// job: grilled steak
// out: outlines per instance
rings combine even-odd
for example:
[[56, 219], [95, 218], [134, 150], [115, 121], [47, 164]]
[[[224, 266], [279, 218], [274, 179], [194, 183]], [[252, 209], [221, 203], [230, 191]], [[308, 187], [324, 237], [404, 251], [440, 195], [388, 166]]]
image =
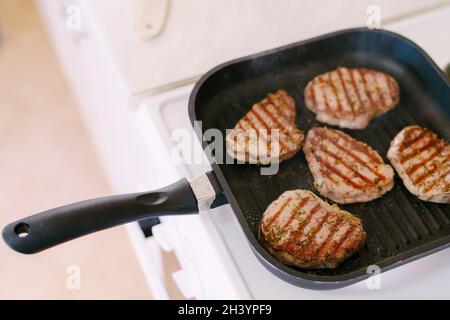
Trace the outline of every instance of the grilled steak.
[[382, 159], [378, 153], [367, 145], [350, 137], [350, 136], [338, 130], [317, 127], [309, 130], [306, 140], [304, 150], [310, 171], [312, 172], [316, 189], [324, 196], [338, 203], [345, 203], [366, 202], [381, 197], [383, 194], [392, 189], [394, 172], [391, 166], [384, 163]]
[[391, 143], [387, 156], [395, 169], [399, 175], [403, 180], [405, 187], [413, 194], [422, 200], [440, 203], [450, 203], [450, 144], [440, 138], [432, 132], [419, 126], [414, 125], [405, 128], [397, 134]]
[[305, 103], [308, 108], [316, 114], [316, 119], [321, 122], [345, 128], [356, 129], [362, 129], [366, 127], [371, 119], [380, 115], [395, 107], [399, 101], [399, 88], [397, 82], [391, 77], [385, 73], [363, 68], [352, 68], [339, 67], [337, 70], [325, 73], [315, 77], [305, 88]]
[[284, 263], [302, 268], [334, 268], [342, 261], [357, 251], [363, 246], [366, 236], [361, 220], [348, 212], [341, 210], [335, 205], [330, 205], [308, 190], [293, 190], [285, 192], [267, 208], [263, 215], [259, 230], [261, 239], [271, 254]]
[[280, 162], [290, 158], [300, 150], [304, 137], [303, 132], [296, 127], [296, 108], [294, 99], [282, 90], [278, 90], [275, 94], [270, 93], [261, 101], [253, 105], [251, 109], [236, 125], [227, 135], [226, 139], [227, 145], [227, 151], [230, 156], [244, 162], [263, 164], [267, 164], [273, 162]]

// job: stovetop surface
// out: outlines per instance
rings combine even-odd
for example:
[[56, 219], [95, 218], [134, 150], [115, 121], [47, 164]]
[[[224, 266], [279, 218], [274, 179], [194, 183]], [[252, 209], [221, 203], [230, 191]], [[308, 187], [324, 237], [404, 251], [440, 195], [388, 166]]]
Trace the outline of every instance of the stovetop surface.
[[[232, 263], [238, 271], [240, 278], [232, 280], [243, 282], [238, 285], [245, 286], [251, 297], [263, 299], [381, 299], [406, 298], [450, 298], [450, 250], [447, 249], [382, 274], [379, 278], [372, 278], [345, 288], [328, 291], [316, 291], [299, 288], [282, 281], [273, 275], [257, 260], [252, 251], [231, 208], [227, 205], [201, 214], [199, 219], [211, 222], [220, 234], [227, 252], [221, 257], [227, 257], [227, 263]], [[411, 39], [427, 51], [440, 67], [444, 67], [450, 60], [450, 44], [445, 30], [450, 30], [450, 7], [445, 9], [390, 26], [387, 29], [400, 33]], [[177, 97], [160, 104], [160, 114], [168, 139], [173, 130], [183, 128], [191, 130], [187, 109], [187, 102], [192, 86], [188, 86], [183, 89], [177, 91]], [[180, 165], [180, 175], [186, 174], [192, 177], [201, 174], [210, 169], [208, 164], [186, 165]], [[197, 152], [201, 152], [200, 146], [196, 143]]]

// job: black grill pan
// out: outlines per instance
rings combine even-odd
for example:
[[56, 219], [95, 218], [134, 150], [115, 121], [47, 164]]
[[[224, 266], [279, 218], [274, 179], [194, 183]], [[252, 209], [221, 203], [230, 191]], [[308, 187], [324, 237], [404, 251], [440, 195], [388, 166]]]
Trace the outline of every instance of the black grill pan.
[[[212, 69], [196, 84], [189, 101], [189, 110], [191, 121], [202, 121], [202, 131], [216, 127], [225, 133], [225, 129], [232, 128], [254, 103], [262, 99], [269, 92], [284, 89], [295, 99], [297, 107], [297, 126], [305, 132], [315, 126], [323, 126], [305, 106], [303, 90], [308, 82], [318, 74], [335, 69], [339, 66], [373, 68], [390, 74], [398, 81], [401, 93], [400, 103], [395, 109], [380, 117], [372, 120], [365, 130], [343, 130], [355, 138], [366, 143], [378, 151], [384, 159], [392, 139], [405, 126], [416, 124], [426, 127], [445, 139], [450, 140], [450, 87], [442, 72], [424, 51], [408, 39], [389, 31], [361, 29], [340, 31], [229, 62]], [[346, 286], [368, 277], [367, 266], [375, 265], [385, 271], [450, 246], [450, 205], [429, 203], [418, 199], [407, 191], [400, 179], [396, 176], [394, 189], [379, 199], [366, 203], [339, 206], [361, 217], [367, 232], [366, 244], [360, 251], [333, 270], [303, 270], [283, 265], [264, 250], [257, 237], [258, 224], [266, 207], [284, 191], [292, 189], [308, 189], [316, 192], [303, 152], [299, 152], [296, 156], [280, 165], [279, 173], [271, 177], [260, 175], [260, 169], [254, 165], [213, 164], [213, 169], [256, 255], [269, 270], [279, 277], [295, 285], [317, 289], [328, 289]], [[224, 156], [218, 152], [216, 158]]]
[[[274, 176], [260, 176], [260, 168], [254, 165], [213, 165], [214, 172], [205, 173], [189, 182], [184, 178], [166, 187], [157, 190], [92, 199], [48, 210], [19, 220], [5, 226], [2, 232], [3, 239], [12, 249], [25, 254], [35, 253], [87, 234], [129, 222], [166, 215], [198, 213], [200, 208], [213, 208], [224, 203], [223, 192], [231, 204], [255, 254], [268, 269], [281, 278], [295, 285], [316, 289], [327, 289], [343, 287], [368, 277], [367, 266], [376, 265], [384, 271], [434, 252], [449, 246], [450, 234], [450, 205], [436, 204], [420, 201], [405, 189], [398, 178], [394, 189], [379, 199], [368, 203], [341, 206], [362, 218], [367, 234], [365, 246], [356, 254], [343, 262], [338, 268], [331, 270], [302, 270], [282, 265], [264, 250], [257, 238], [258, 225], [264, 209], [284, 191], [297, 188], [314, 190], [312, 177], [307, 167], [303, 153], [299, 152], [296, 156], [280, 165], [280, 171]], [[226, 63], [212, 70], [199, 80], [192, 92], [189, 102], [189, 113], [192, 122], [202, 121], [202, 131], [216, 127], [223, 132], [234, 125], [249, 109], [253, 103], [262, 99], [267, 93], [283, 88], [295, 98], [298, 108], [297, 125], [306, 132], [311, 127], [321, 125], [305, 107], [303, 101], [303, 90], [308, 81], [318, 74], [334, 69], [339, 66], [374, 68], [388, 73], [395, 77], [401, 88], [401, 102], [397, 108], [372, 121], [365, 130], [349, 132], [352, 136], [369, 144], [384, 156], [391, 140], [405, 125], [418, 124], [427, 127], [446, 139], [450, 139], [450, 87], [440, 70], [422, 50], [410, 41], [398, 35], [384, 31], [370, 31], [366, 29], [352, 29], [331, 34]], [[223, 156], [223, 150], [215, 154], [216, 159]]]

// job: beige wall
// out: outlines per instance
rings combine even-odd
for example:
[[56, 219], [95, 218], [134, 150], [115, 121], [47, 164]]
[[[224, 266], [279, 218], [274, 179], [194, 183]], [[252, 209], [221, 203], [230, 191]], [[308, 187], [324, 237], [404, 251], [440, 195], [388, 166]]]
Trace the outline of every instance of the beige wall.
[[[0, 52], [0, 227], [23, 216], [70, 202], [107, 194], [110, 192], [85, 129], [82, 124], [70, 91], [59, 69], [56, 59], [33, 2], [29, 0], [0, 0], [0, 24], [2, 35]], [[77, 240], [39, 254], [28, 256], [15, 253], [0, 240], [0, 299], [23, 298], [27, 299], [70, 298], [100, 299], [105, 298], [151, 298], [123, 226]], [[81, 290], [69, 290], [66, 285], [67, 279], [66, 271], [69, 265], [78, 265], [81, 271]]]

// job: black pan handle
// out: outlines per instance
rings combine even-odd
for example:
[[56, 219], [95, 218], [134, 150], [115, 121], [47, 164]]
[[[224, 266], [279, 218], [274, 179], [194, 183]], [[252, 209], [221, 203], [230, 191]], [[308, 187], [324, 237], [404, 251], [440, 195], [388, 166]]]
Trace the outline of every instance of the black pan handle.
[[83, 201], [42, 212], [7, 225], [3, 230], [3, 237], [5, 241], [13, 250], [27, 254], [35, 253], [81, 236], [115, 226], [141, 219], [166, 215], [171, 215], [197, 213], [198, 209], [197, 199], [188, 181], [184, 178], [168, 186], [154, 191], [105, 197]]

